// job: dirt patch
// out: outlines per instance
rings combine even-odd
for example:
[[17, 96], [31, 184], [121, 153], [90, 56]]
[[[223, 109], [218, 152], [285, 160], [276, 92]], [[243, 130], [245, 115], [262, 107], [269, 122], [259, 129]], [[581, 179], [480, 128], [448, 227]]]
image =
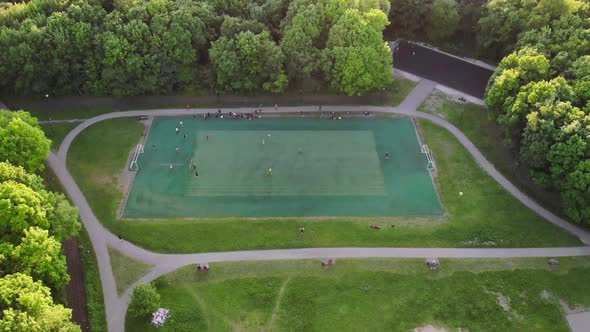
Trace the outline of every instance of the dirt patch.
[[437, 111], [442, 107], [445, 102], [449, 101], [449, 100], [445, 94], [441, 92], [437, 91], [435, 91], [425, 100], [422, 106], [422, 108], [423, 106], [425, 111], [429, 112], [434, 113], [440, 117], [446, 119], [445, 115]]
[[448, 332], [446, 329], [442, 328], [435, 327], [431, 325], [426, 325], [426, 326], [414, 328], [413, 332]]
[[79, 242], [77, 238], [75, 238], [70, 240], [64, 241], [63, 246], [66, 258], [67, 266], [67, 271], [70, 276], [70, 281], [66, 286], [66, 291], [68, 306], [73, 310], [72, 319], [73, 321], [81, 326], [82, 331], [86, 332], [89, 331], [89, 324], [87, 306], [87, 298], [84, 286], [84, 277], [80, 251]]
[[281, 302], [285, 289], [287, 285], [291, 278], [287, 278], [283, 283], [280, 289], [276, 300], [275, 307], [273, 311], [269, 325], [272, 328], [273, 325], [276, 320], [276, 317], [280, 309], [280, 306]]

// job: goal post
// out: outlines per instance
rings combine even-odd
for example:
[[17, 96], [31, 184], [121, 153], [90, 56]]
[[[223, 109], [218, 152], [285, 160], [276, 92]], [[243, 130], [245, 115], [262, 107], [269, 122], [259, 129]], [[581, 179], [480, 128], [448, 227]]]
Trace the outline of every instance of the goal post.
[[129, 169], [131, 171], [135, 171], [139, 170], [138, 161], [139, 155], [144, 152], [144, 148], [142, 144], [138, 144], [134, 152], [133, 157], [130, 164]]
[[436, 166], [435, 161], [432, 155], [432, 153], [428, 146], [426, 145], [422, 145], [421, 149], [421, 153], [425, 154], [427, 159], [427, 170], [432, 171], [436, 170]]

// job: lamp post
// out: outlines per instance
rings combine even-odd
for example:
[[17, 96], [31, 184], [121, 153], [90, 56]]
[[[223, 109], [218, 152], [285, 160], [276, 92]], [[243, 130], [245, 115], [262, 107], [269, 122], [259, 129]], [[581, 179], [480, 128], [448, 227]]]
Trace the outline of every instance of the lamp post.
[[[53, 136], [54, 130], [53, 132], [52, 121], [51, 109], [50, 105], [47, 105], [48, 114], [49, 122], [48, 122], [50, 130]], [[44, 97], [48, 104], [49, 97], [49, 94], [46, 93]]]
[[465, 98], [461, 97], [458, 98], [458, 99], [460, 103], [461, 107], [460, 116], [460, 125], [462, 122], [464, 112], [464, 108]]

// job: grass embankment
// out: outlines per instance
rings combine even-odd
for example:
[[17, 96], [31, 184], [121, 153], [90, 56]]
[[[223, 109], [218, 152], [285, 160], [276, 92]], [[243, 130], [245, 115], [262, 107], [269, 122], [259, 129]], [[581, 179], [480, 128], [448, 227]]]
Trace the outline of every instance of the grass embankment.
[[[106, 315], [101, 280], [96, 256], [89, 237], [83, 224], [78, 238], [80, 249], [80, 256], [82, 260], [84, 275], [84, 288], [86, 291], [88, 316], [90, 331], [106, 331]], [[66, 194], [64, 188], [51, 170], [46, 165], [46, 169], [41, 174], [43, 178], [47, 189], [54, 192], [60, 192]]]
[[[212, 331], [245, 330], [316, 331], [407, 331], [430, 324], [451, 329], [463, 328], [473, 331], [569, 331], [560, 303], [560, 299], [571, 306], [590, 307], [590, 293], [585, 291], [585, 281], [590, 269], [590, 258], [562, 258], [558, 267], [548, 268], [546, 259], [488, 259], [442, 260], [439, 271], [428, 271], [421, 259], [339, 259], [333, 267], [322, 268], [317, 260], [259, 262], [231, 262], [214, 264], [208, 273], [196, 272], [193, 266], [185, 267], [154, 282], [162, 297], [162, 306], [171, 310], [171, 318], [164, 327], [156, 330], [171, 331], [207, 330]], [[127, 317], [126, 331], [156, 331], [146, 320]]]
[[125, 255], [113, 248], [109, 247], [108, 250], [111, 264], [117, 287], [118, 295], [122, 294], [128, 287], [148, 272], [153, 266], [145, 263]]
[[[540, 218], [505, 191], [479, 167], [458, 141], [447, 131], [427, 121], [419, 121], [420, 130], [425, 141], [433, 151], [439, 167], [438, 187], [447, 215], [443, 217], [415, 217], [356, 219], [261, 219], [253, 220], [222, 218], [218, 219], [127, 221], [117, 219], [116, 212], [123, 196], [115, 175], [125, 168], [128, 156], [144, 130], [143, 126], [134, 119], [117, 119], [99, 123], [89, 128], [76, 138], [68, 156], [68, 168], [72, 173], [99, 219], [115, 233], [147, 249], [159, 252], [179, 253], [278, 248], [354, 246], [427, 247], [484, 247], [488, 246], [511, 247], [574, 246], [581, 244], [576, 238]], [[371, 230], [369, 224], [378, 223], [384, 227], [379, 231]], [[304, 235], [299, 234], [298, 229], [303, 226], [307, 229]], [[460, 191], [465, 194], [459, 198]]]
[[41, 125], [41, 127], [45, 133], [45, 136], [51, 140], [52, 142], [51, 146], [51, 150], [56, 151], [58, 150], [60, 145], [63, 140], [72, 129], [79, 125], [79, 123], [54, 123], [50, 124], [46, 123]]

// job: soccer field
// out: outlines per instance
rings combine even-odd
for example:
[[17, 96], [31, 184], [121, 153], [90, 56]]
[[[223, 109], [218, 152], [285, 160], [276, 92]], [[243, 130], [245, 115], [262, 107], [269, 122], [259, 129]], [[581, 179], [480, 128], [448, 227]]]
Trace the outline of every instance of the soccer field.
[[160, 117], [154, 119], [144, 150], [137, 161], [139, 167], [123, 213], [123, 217], [134, 218], [241, 216], [385, 216], [442, 214], [442, 209], [430, 175], [426, 169], [426, 158], [420, 151], [420, 146], [412, 121], [406, 118], [384, 119], [349, 119], [338, 121], [318, 119], [266, 119], [250, 121], [242, 120]]

